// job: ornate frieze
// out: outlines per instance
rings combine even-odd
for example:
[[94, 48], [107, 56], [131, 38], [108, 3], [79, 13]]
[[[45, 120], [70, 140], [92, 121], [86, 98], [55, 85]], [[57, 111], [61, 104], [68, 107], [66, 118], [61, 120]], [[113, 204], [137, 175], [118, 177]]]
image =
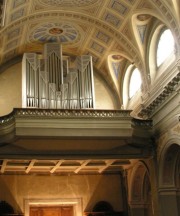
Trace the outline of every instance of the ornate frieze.
[[128, 110], [66, 110], [60, 109], [62, 110], [56, 109], [51, 110], [47, 109], [20, 109], [15, 108], [13, 113], [14, 115], [15, 116], [19, 118], [24, 117], [30, 117], [45, 118], [43, 117], [50, 118], [92, 118], [90, 119], [97, 118], [106, 118], [110, 119], [115, 118], [130, 118], [131, 120], [130, 113], [132, 111]]

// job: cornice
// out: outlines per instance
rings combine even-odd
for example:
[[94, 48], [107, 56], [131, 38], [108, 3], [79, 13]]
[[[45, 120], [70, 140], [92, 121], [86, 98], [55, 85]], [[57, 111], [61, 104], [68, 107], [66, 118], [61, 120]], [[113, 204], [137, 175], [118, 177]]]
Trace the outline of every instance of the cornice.
[[[153, 91], [148, 93], [148, 96], [146, 100], [141, 104], [141, 108], [142, 108], [139, 113], [138, 116], [145, 119], [152, 118], [160, 109], [174, 97], [179, 94], [180, 88], [180, 64], [179, 64], [174, 67], [175, 73], [171, 73], [175, 75], [169, 79], [168, 77], [168, 81], [163, 87], [159, 85], [157, 85], [153, 90]], [[157, 95], [154, 97], [155, 96], [151, 96], [153, 92], [156, 92]]]

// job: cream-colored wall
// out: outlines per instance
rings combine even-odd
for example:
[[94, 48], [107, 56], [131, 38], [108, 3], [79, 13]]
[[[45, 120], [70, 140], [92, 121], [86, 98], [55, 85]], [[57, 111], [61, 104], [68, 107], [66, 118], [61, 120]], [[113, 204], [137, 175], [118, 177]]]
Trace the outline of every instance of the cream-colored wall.
[[8, 114], [16, 107], [21, 107], [22, 105], [22, 100], [21, 91], [22, 87], [21, 80], [21, 63], [19, 63], [10, 67], [5, 71], [1, 73], [0, 74], [0, 116], [2, 116]]
[[99, 201], [106, 201], [110, 203], [113, 207], [115, 211], [123, 211], [122, 201], [121, 180], [119, 175], [111, 174], [113, 175], [78, 175], [56, 176], [47, 176], [25, 175], [0, 175], [0, 200], [4, 200], [13, 206], [15, 210], [24, 213], [24, 203], [25, 199], [51, 199], [74, 198], [82, 198], [83, 211], [91, 211], [95, 204]]
[[[0, 74], [0, 116], [6, 115], [10, 113], [13, 109], [14, 108], [21, 108], [22, 106], [22, 65], [21, 63], [17, 63], [4, 71]], [[115, 107], [110, 91], [103, 81], [98, 77], [96, 76], [94, 77], [95, 83], [95, 99], [96, 109], [114, 109]]]
[[112, 96], [108, 87], [101, 79], [100, 77], [96, 76], [94, 76], [95, 95], [95, 103], [96, 109], [115, 109], [115, 106]]

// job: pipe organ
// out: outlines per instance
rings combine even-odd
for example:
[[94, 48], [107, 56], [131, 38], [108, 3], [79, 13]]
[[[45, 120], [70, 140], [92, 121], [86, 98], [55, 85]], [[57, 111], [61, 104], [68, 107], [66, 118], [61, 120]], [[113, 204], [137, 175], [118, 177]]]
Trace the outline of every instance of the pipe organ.
[[62, 55], [62, 48], [61, 44], [55, 43], [46, 43], [44, 47], [43, 55], [39, 55], [35, 53], [25, 53], [23, 57], [22, 70], [22, 76], [23, 84], [22, 82], [23, 92], [23, 107], [41, 108], [60, 109], [80, 109], [95, 108], [94, 87], [92, 57], [87, 55], [77, 57], [74, 64], [76, 66], [73, 68], [69, 68], [69, 60]]

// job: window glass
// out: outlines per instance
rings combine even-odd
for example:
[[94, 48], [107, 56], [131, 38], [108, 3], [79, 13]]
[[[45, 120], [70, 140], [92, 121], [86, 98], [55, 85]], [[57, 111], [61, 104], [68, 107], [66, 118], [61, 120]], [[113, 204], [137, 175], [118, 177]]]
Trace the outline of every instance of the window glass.
[[165, 61], [167, 57], [171, 55], [174, 49], [174, 39], [172, 34], [170, 30], [168, 29], [162, 32], [164, 33], [161, 34], [157, 48], [157, 66], [159, 66]]
[[129, 89], [129, 96], [130, 98], [134, 96], [136, 92], [140, 89], [141, 85], [141, 76], [139, 71], [136, 67], [136, 69], [134, 69], [132, 73], [130, 78]]

